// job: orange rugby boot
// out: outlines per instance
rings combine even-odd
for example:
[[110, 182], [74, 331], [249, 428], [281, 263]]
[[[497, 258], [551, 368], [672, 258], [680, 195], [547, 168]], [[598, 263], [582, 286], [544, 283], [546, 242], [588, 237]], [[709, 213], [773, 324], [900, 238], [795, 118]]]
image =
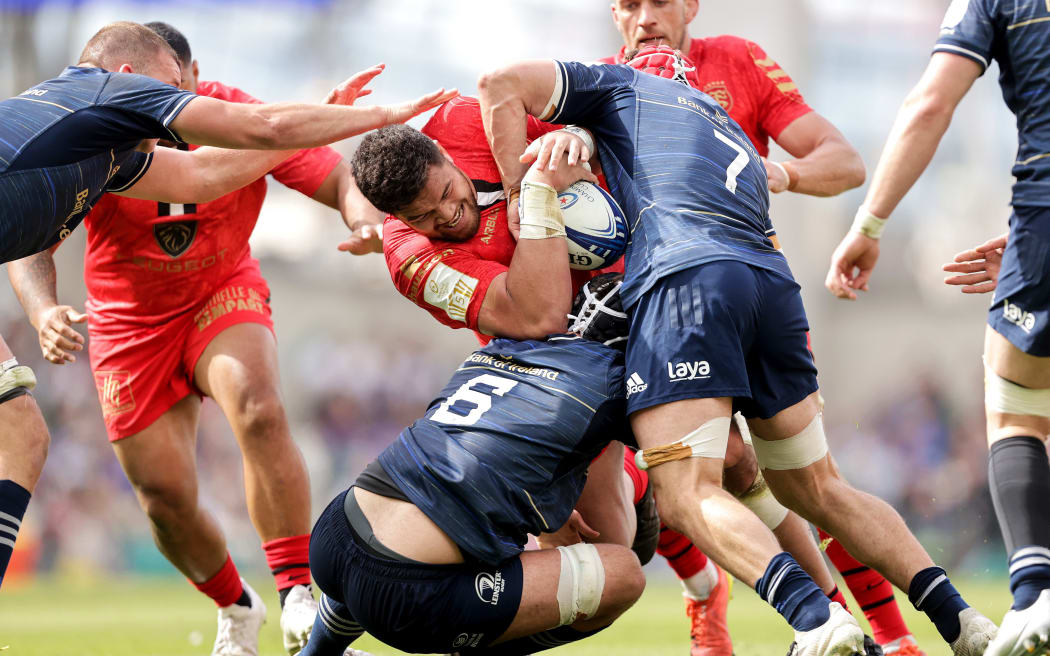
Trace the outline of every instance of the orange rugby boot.
[[721, 568], [716, 566], [718, 573], [718, 581], [706, 600], [700, 601], [686, 597], [686, 613], [691, 623], [691, 645], [690, 656], [732, 656], [733, 651], [727, 623], [727, 612], [732, 580]]

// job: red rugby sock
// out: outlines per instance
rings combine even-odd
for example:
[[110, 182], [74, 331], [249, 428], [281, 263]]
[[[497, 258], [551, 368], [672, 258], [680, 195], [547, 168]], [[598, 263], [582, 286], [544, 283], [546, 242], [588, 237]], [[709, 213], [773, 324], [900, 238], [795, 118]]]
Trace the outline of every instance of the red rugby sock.
[[202, 583], [191, 582], [196, 588], [214, 601], [220, 608], [231, 605], [238, 601], [244, 592], [239, 573], [228, 553], [227, 559], [218, 572], [206, 581]]
[[638, 469], [635, 459], [635, 451], [629, 447], [624, 449], [624, 472], [631, 478], [634, 488], [632, 503], [636, 504], [642, 499], [649, 484], [647, 472]]
[[275, 579], [278, 592], [296, 585], [309, 586], [311, 581], [309, 567], [309, 534], [275, 539], [267, 542], [262, 545], [268, 565]]
[[699, 573], [708, 564], [708, 557], [694, 545], [684, 536], [676, 532], [665, 525], [661, 524], [660, 535], [657, 549], [657, 553], [664, 557], [680, 579], [687, 579]]
[[842, 545], [823, 530], [818, 530], [822, 544], [830, 539], [826, 551], [829, 558], [842, 575], [851, 592], [871, 626], [873, 639], [881, 645], [888, 643], [910, 633], [895, 599], [892, 586], [881, 574], [859, 562], [848, 553]]
[[838, 587], [839, 586], [835, 586], [831, 592], [827, 593], [828, 598], [833, 602], [838, 602], [843, 608], [849, 612], [851, 612], [844, 596]]

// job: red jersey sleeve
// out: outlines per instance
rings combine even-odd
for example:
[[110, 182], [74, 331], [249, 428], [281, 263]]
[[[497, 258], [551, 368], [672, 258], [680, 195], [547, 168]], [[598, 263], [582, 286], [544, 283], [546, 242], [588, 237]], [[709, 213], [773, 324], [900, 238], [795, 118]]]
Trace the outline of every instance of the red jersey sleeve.
[[387, 217], [384, 226], [384, 254], [393, 283], [400, 293], [415, 304], [431, 313], [439, 322], [454, 328], [469, 328], [478, 331], [478, 318], [485, 295], [493, 279], [508, 270], [507, 266], [493, 261], [481, 259], [474, 253], [446, 242], [436, 243], [409, 228], [396, 218]]
[[[341, 155], [332, 149], [327, 147], [301, 150], [287, 159], [270, 171], [271, 175], [285, 186], [294, 189], [307, 196], [313, 196], [327, 177], [341, 160]], [[261, 104], [261, 101], [240, 89], [213, 81], [201, 81], [198, 86], [198, 94], [207, 96], [230, 102]]]
[[741, 46], [746, 49], [747, 56], [753, 64], [752, 77], [756, 99], [759, 125], [762, 131], [774, 139], [793, 121], [813, 110], [805, 101], [797, 86], [789, 75], [757, 44], [740, 38]]

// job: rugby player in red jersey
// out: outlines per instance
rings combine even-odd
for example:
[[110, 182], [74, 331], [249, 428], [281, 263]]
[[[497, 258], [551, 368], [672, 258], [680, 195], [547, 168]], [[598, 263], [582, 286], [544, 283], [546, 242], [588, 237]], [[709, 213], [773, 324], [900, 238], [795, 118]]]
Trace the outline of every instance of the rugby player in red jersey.
[[[695, 68], [686, 76], [692, 86], [714, 98], [745, 131], [765, 162], [769, 191], [775, 193], [790, 191], [820, 196], [833, 196], [863, 184], [865, 173], [862, 159], [837, 128], [808, 105], [793, 80], [758, 44], [732, 35], [691, 39], [688, 27], [699, 12], [699, 0], [613, 0], [611, 14], [625, 44], [617, 54], [600, 60], [605, 63], [623, 63], [626, 55], [647, 45], [665, 45], [685, 53]], [[725, 623], [725, 576], [679, 533], [663, 530], [660, 550], [683, 581], [688, 615], [692, 622], [693, 656], [727, 656], [732, 652]], [[889, 653], [913, 656], [921, 654], [902, 617], [885, 578], [852, 558], [841, 546], [821, 530], [830, 559], [840, 571], [872, 626], [873, 638]], [[779, 163], [768, 159], [771, 138], [794, 158]]]
[[[105, 195], [84, 221], [89, 233], [84, 272], [88, 295], [86, 315], [56, 301], [54, 265], [50, 251], [10, 263], [12, 282], [40, 336], [45, 358], [59, 364], [74, 360], [84, 341], [69, 325], [89, 320], [90, 357], [109, 440], [148, 517], [159, 550], [201, 591], [220, 607], [214, 655], [241, 656], [257, 653], [258, 633], [267, 611], [261, 599], [241, 578], [227, 550], [223, 533], [213, 516], [199, 504], [194, 450], [202, 395], [213, 397], [229, 421], [242, 451], [248, 509], [275, 580], [282, 607], [281, 626], [286, 648], [294, 654], [304, 646], [318, 608], [311, 593], [308, 557], [310, 498], [308, 474], [301, 453], [292, 438], [282, 404], [268, 287], [247, 244], [266, 194], [266, 179], [261, 177], [240, 190], [200, 205], [177, 205]], [[300, 151], [270, 171], [276, 180], [321, 203], [340, 209], [355, 190], [347, 163], [330, 147]], [[212, 98], [241, 103], [260, 102], [240, 90], [218, 82], [198, 81], [199, 69], [184, 36], [166, 23], [147, 24], [173, 47], [182, 67], [182, 88]], [[379, 72], [375, 69], [357, 81], [358, 96], [370, 93], [360, 88]], [[52, 341], [45, 337], [50, 329], [65, 337]]]

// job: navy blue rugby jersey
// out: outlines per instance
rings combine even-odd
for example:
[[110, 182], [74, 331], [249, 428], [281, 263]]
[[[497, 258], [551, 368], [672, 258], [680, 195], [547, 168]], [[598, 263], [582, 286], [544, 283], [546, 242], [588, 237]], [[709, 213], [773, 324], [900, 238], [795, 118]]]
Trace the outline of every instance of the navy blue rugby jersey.
[[0, 101], [0, 263], [20, 258], [47, 249], [66, 237], [76, 227], [103, 193], [128, 189], [146, 172], [153, 155], [134, 150], [142, 140], [158, 138], [180, 140], [168, 126], [195, 95], [143, 75], [110, 72], [96, 68], [67, 67], [59, 77], [41, 83], [12, 98]]
[[1013, 189], [1013, 204], [1019, 205], [1050, 206], [1050, 4], [1044, 0], [954, 0], [947, 12], [934, 51], [954, 54], [974, 60], [985, 71], [993, 59], [998, 62], [1000, 70], [999, 82], [1006, 105], [1016, 116], [1019, 142], [1017, 156], [1012, 172], [1017, 179]]
[[575, 62], [556, 62], [556, 107], [551, 122], [579, 124], [594, 131], [602, 167], [611, 192], [628, 217], [631, 233], [625, 261], [625, 281], [621, 292], [625, 307], [631, 307], [658, 279], [674, 272], [715, 260], [737, 260], [791, 277], [787, 262], [769, 238], [775, 233], [768, 215], [769, 198], [764, 163], [744, 132], [714, 99], [686, 85], [641, 72], [624, 65], [586, 64]]
[[553, 336], [546, 341], [518, 341], [497, 339], [468, 357], [422, 418], [406, 429], [379, 457], [380, 464], [401, 491], [461, 547], [467, 556], [493, 566], [521, 553], [529, 534], [553, 531], [564, 525], [581, 493], [589, 464], [611, 440], [633, 441], [626, 414], [623, 354], [600, 343], [569, 335]]

